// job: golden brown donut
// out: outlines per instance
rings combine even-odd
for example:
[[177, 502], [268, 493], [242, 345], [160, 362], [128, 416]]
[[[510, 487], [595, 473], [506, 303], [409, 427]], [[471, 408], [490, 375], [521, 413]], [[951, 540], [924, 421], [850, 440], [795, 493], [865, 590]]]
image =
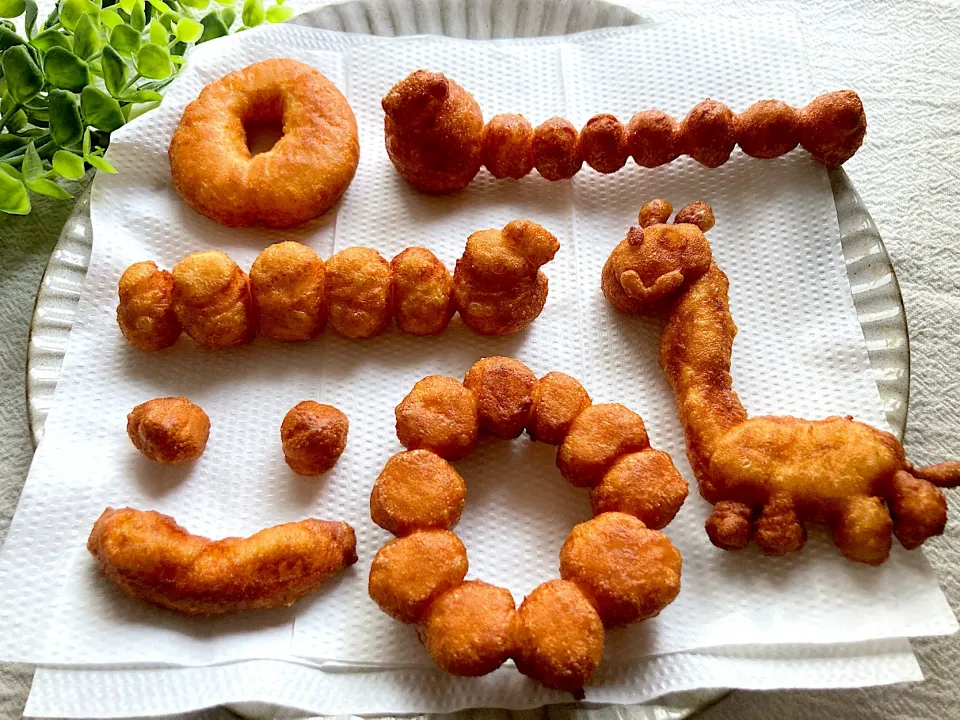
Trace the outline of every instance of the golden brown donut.
[[441, 333], [448, 325], [455, 311], [453, 278], [442, 262], [428, 249], [421, 247], [409, 247], [394, 257], [390, 264], [393, 281], [392, 312], [399, 328], [404, 332], [417, 335], [433, 335]]
[[[168, 152], [174, 187], [194, 210], [222, 224], [232, 226], [294, 227], [321, 215], [336, 203], [352, 180], [360, 157], [356, 119], [347, 101], [334, 84], [310, 66], [290, 59], [276, 58], [256, 63], [231, 73], [205, 87], [198, 98], [188, 105], [171, 140]], [[277, 122], [283, 125], [283, 136], [270, 150], [251, 156], [245, 126], [254, 123]]]
[[186, 333], [196, 342], [207, 350], [218, 350], [249, 342], [253, 339], [256, 329], [255, 317], [248, 277], [229, 256], [219, 251], [203, 251], [190, 254], [173, 268], [173, 304], [177, 317]]
[[170, 272], [159, 270], [153, 261], [137, 262], [128, 267], [121, 276], [118, 286], [119, 303], [117, 309], [117, 322], [124, 336], [130, 344], [142, 350], [149, 351], [161, 350], [174, 344], [183, 330], [174, 312], [172, 299], [173, 281]]
[[554, 371], [546, 374], [536, 385], [526, 424], [527, 431], [533, 440], [555, 445], [560, 445], [568, 433], [571, 425], [578, 415], [591, 405], [591, 399], [587, 392], [577, 380], [566, 374]]
[[510, 591], [478, 580], [472, 580], [446, 591], [431, 604], [420, 628], [420, 636], [432, 660], [440, 669], [457, 676], [480, 676], [490, 673], [505, 662], [513, 651], [516, 613], [514, 601]]
[[397, 438], [409, 450], [422, 449], [429, 450], [447, 460], [454, 461], [466, 458], [477, 446], [479, 430], [477, 404], [473, 393], [453, 378], [442, 376], [429, 376], [417, 382], [410, 392], [395, 409]]
[[189, 533], [170, 517], [154, 511], [107, 508], [93, 526], [86, 545], [105, 576], [127, 594], [141, 601], [186, 614], [212, 615], [287, 606], [318, 589], [325, 581], [357, 561], [355, 532], [347, 523], [308, 519], [267, 528], [247, 538], [233, 537], [215, 541]]
[[371, 338], [383, 332], [390, 324], [393, 289], [392, 275], [390, 265], [376, 250], [362, 247], [351, 247], [337, 253], [327, 261], [325, 290], [330, 323], [339, 332], [349, 338]]
[[629, 154], [627, 147], [627, 134], [623, 125], [612, 114], [600, 114], [591, 118], [580, 131], [578, 142], [578, 155], [593, 169], [605, 174], [614, 173], [624, 166]]
[[735, 117], [730, 107], [709, 98], [695, 105], [680, 124], [679, 131], [684, 152], [698, 162], [710, 168], [718, 167], [727, 161], [735, 145]]
[[857, 93], [851, 90], [842, 90], [819, 96], [801, 110], [801, 126], [800, 143], [816, 160], [830, 169], [837, 167], [853, 156], [861, 145], [866, 133], [866, 119], [862, 103]]
[[529, 173], [534, 168], [533, 145], [534, 132], [530, 123], [522, 115], [512, 114], [500, 114], [493, 117], [484, 127], [482, 137], [482, 163], [494, 177], [520, 179]]
[[742, 113], [736, 116], [736, 134], [737, 142], [743, 151], [750, 156], [763, 159], [776, 158], [794, 149], [800, 142], [800, 112], [783, 102], [776, 100], [762, 100], [753, 104]]
[[592, 487], [598, 484], [616, 459], [625, 454], [649, 448], [649, 441], [642, 418], [631, 410], [620, 404], [601, 404], [588, 407], [575, 418], [566, 437], [558, 450], [556, 463], [563, 477], [576, 487]]
[[347, 416], [335, 407], [309, 400], [296, 404], [285, 416], [280, 431], [282, 446], [286, 463], [298, 475], [308, 476], [319, 475], [331, 469], [336, 463], [346, 446], [349, 423]]
[[676, 120], [665, 112], [658, 110], [645, 110], [635, 114], [628, 123], [626, 130], [627, 149], [637, 164], [643, 167], [651, 168], [672, 162], [681, 153], [680, 127]]
[[530, 369], [518, 361], [504, 357], [488, 357], [476, 362], [465, 375], [464, 386], [473, 393], [476, 400], [480, 430], [503, 439], [514, 439], [522, 433], [532, 405], [537, 379]]
[[369, 595], [383, 611], [401, 622], [418, 623], [435, 599], [446, 591], [461, 584], [468, 569], [467, 553], [463, 544], [455, 534], [445, 530], [423, 530], [388, 542], [378, 552], [371, 565], [368, 587]]
[[578, 134], [576, 128], [565, 118], [554, 117], [547, 120], [534, 130], [532, 149], [535, 167], [543, 178], [553, 181], [569, 179], [579, 171], [582, 165], [582, 160], [578, 153]]
[[606, 473], [600, 483], [591, 490], [590, 498], [594, 515], [610, 512], [621, 512], [635, 516], [649, 528], [658, 530], [670, 523], [684, 502], [688, 492], [688, 484], [675, 467], [671, 457], [666, 453], [649, 448], [642, 451], [620, 456]]
[[325, 268], [322, 259], [311, 249], [297, 242], [287, 241], [269, 246], [258, 255], [250, 270], [251, 291], [258, 318], [258, 332], [266, 337], [285, 342], [309, 340], [322, 331], [327, 321], [327, 312], [324, 288], [325, 284]]
[[450, 463], [429, 450], [412, 450], [395, 454], [387, 462], [374, 484], [370, 498], [370, 514], [374, 523], [396, 536], [403, 536], [417, 530], [430, 529], [451, 529], [458, 523], [465, 501], [467, 489], [463, 479]]
[[165, 464], [182, 464], [197, 459], [203, 454], [210, 432], [210, 420], [202, 408], [183, 397], [167, 397], [150, 400], [137, 406], [127, 415], [127, 433], [134, 446], [150, 459]]

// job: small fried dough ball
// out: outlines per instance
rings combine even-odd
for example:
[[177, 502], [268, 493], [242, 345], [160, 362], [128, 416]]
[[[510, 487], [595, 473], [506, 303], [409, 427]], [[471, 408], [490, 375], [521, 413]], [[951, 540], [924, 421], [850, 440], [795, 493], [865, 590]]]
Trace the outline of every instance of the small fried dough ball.
[[671, 522], [682, 505], [688, 493], [688, 484], [675, 467], [670, 456], [666, 453], [649, 448], [643, 451], [620, 456], [604, 476], [601, 483], [592, 489], [590, 494], [591, 504], [594, 515], [610, 512], [621, 512], [635, 516], [649, 528], [659, 530]]
[[607, 174], [615, 172], [624, 166], [628, 155], [626, 130], [616, 117], [610, 114], [600, 114], [591, 118], [580, 131], [578, 142], [578, 152], [580, 157], [596, 171]]
[[186, 333], [206, 350], [218, 350], [250, 342], [256, 331], [249, 278], [230, 257], [219, 251], [203, 251], [190, 254], [173, 268], [173, 304], [177, 317]]
[[660, 110], [645, 110], [635, 114], [628, 123], [626, 130], [627, 149], [639, 166], [651, 168], [670, 163], [679, 156], [681, 150], [679, 125], [673, 117]]
[[715, 217], [711, 206], [707, 203], [703, 201], [694, 201], [681, 208], [677, 213], [674, 219], [674, 224], [691, 224], [697, 226], [701, 232], [706, 232], [715, 226]]
[[476, 580], [464, 583], [442, 594], [431, 604], [420, 628], [420, 636], [432, 660], [440, 669], [457, 676], [481, 676], [493, 671], [505, 662], [513, 651], [515, 616], [515, 603], [509, 590]]
[[891, 483], [892, 494], [888, 501], [891, 515], [894, 523], [893, 530], [895, 536], [906, 549], [913, 549], [920, 546], [926, 539], [943, 533], [947, 518], [947, 502], [942, 490], [926, 480], [920, 479], [905, 471], [897, 471]]
[[735, 116], [731, 109], [722, 103], [711, 99], [706, 99], [695, 105], [680, 124], [680, 132], [684, 152], [698, 162], [710, 168], [718, 167], [727, 161], [735, 145]]
[[408, 394], [395, 409], [397, 438], [409, 450], [422, 449], [430, 450], [446, 460], [455, 461], [467, 457], [477, 446], [479, 429], [476, 399], [472, 392], [454, 379], [443, 376], [429, 376], [417, 382]]
[[680, 590], [681, 555], [663, 532], [646, 528], [640, 520], [624, 513], [609, 512], [575, 526], [562, 547], [560, 555], [560, 572], [562, 579], [574, 582], [592, 600], [606, 628], [625, 626], [655, 616], [675, 599]]
[[534, 167], [533, 146], [534, 132], [532, 126], [521, 114], [497, 114], [484, 126], [482, 138], [482, 155], [483, 163], [493, 176], [499, 179], [506, 178], [520, 179], [529, 173]]
[[349, 338], [371, 338], [383, 332], [391, 322], [392, 278], [390, 264], [375, 250], [362, 247], [351, 247], [337, 253], [326, 262], [326, 294], [330, 323], [340, 333]]
[[575, 583], [562, 580], [551, 580], [538, 586], [524, 600], [517, 611], [516, 647], [513, 655], [518, 671], [550, 688], [572, 692], [580, 690], [599, 665], [603, 651], [604, 629], [597, 612]]
[[286, 463], [295, 473], [305, 476], [319, 475], [331, 469], [335, 464], [345, 449], [349, 426], [348, 418], [343, 412], [333, 406], [306, 400], [295, 405], [286, 415], [281, 426], [281, 441]]
[[591, 398], [580, 382], [570, 376], [554, 370], [541, 378], [534, 389], [533, 398], [526, 424], [526, 429], [533, 440], [559, 446], [566, 436], [575, 418], [591, 405]]
[[576, 487], [592, 487], [600, 483], [604, 474], [619, 456], [629, 453], [644, 450], [649, 447], [649, 441], [641, 416], [620, 404], [601, 404], [588, 407], [575, 418], [566, 437], [558, 450], [556, 463], [563, 477]]
[[324, 291], [325, 279], [325, 268], [322, 259], [310, 248], [297, 242], [287, 241], [269, 246], [258, 255], [250, 270], [251, 291], [258, 315], [258, 330], [263, 336], [284, 342], [301, 341], [313, 338], [324, 328], [327, 320], [327, 311]]
[[393, 280], [392, 313], [401, 331], [417, 335], [439, 335], [448, 325], [455, 311], [452, 276], [443, 263], [428, 249], [421, 247], [409, 247], [394, 257], [390, 264]]
[[544, 122], [535, 129], [533, 139], [533, 151], [534, 163], [541, 176], [550, 181], [567, 180], [577, 173], [583, 164], [578, 152], [578, 134], [576, 128], [565, 118], [554, 117]]
[[746, 154], [756, 158], [769, 159], [778, 157], [794, 149], [800, 141], [800, 112], [783, 102], [776, 100], [762, 100], [756, 102], [736, 117], [736, 133], [737, 143]]
[[801, 110], [801, 125], [800, 144], [819, 162], [829, 169], [837, 167], [853, 156], [862, 144], [866, 131], [867, 123], [862, 103], [857, 93], [850, 90], [834, 91], [817, 97]]
[[151, 460], [165, 464], [183, 464], [199, 458], [203, 453], [209, 436], [210, 424], [208, 416], [200, 407], [183, 397], [168, 397], [150, 400], [135, 407], [127, 416], [127, 433], [134, 446]]
[[463, 479], [450, 464], [434, 453], [427, 450], [412, 450], [395, 454], [389, 459], [375, 482], [370, 498], [371, 518], [377, 525], [397, 536], [402, 536], [421, 529], [452, 529], [458, 522], [464, 505], [467, 488]]
[[454, 533], [444, 530], [426, 530], [389, 541], [381, 548], [372, 561], [368, 584], [368, 594], [383, 611], [401, 622], [416, 623], [421, 620], [432, 602], [445, 591], [460, 585], [468, 570], [467, 554], [464, 545]]
[[480, 430], [503, 439], [517, 438], [522, 432], [529, 413], [538, 379], [528, 367], [516, 360], [504, 357], [482, 358], [470, 368], [464, 379], [464, 386], [473, 393], [477, 403]]
[[646, 203], [642, 206], [638, 216], [638, 222], [643, 229], [655, 224], [663, 224], [668, 222], [673, 209], [672, 205], [667, 200], [658, 198], [650, 201]]
[[123, 272], [118, 284], [119, 303], [117, 309], [117, 322], [124, 336], [130, 344], [142, 350], [149, 351], [161, 350], [174, 344], [183, 330], [174, 312], [172, 300], [173, 279], [170, 272], [159, 270], [153, 261], [134, 263]]
[[743, 503], [721, 500], [715, 504], [712, 512], [705, 523], [706, 532], [712, 544], [722, 549], [731, 551], [744, 549], [749, 543], [753, 527], [751, 508]]

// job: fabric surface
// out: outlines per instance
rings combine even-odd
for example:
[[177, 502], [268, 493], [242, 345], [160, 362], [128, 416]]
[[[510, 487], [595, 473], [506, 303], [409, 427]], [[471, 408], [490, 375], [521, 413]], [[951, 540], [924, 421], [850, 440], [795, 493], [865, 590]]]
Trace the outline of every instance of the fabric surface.
[[[960, 409], [960, 335], [956, 330], [960, 309], [960, 233], [949, 221], [960, 203], [960, 135], [956, 131], [960, 97], [960, 4], [942, 0], [806, 0], [699, 2], [695, 0], [638, 0], [624, 3], [653, 20], [704, 16], [793, 11], [800, 19], [818, 92], [849, 86], [859, 92], [868, 111], [869, 131], [865, 146], [845, 167], [875, 220], [894, 260], [903, 292], [912, 343], [912, 388], [906, 443], [908, 454], [918, 463], [934, 462], [957, 453]], [[23, 369], [30, 316], [37, 283], [69, 208], [63, 203], [38, 204], [35, 214], [26, 219], [0, 217], [0, 438], [0, 533], [5, 533], [33, 452], [26, 424]], [[701, 714], [707, 720], [828, 717], [861, 718], [938, 718], [960, 701], [960, 640], [957, 636], [914, 642], [926, 682], [868, 690], [758, 693], [737, 692]], [[960, 493], [948, 492], [951, 516], [946, 535], [927, 544], [926, 552], [956, 613], [960, 613]], [[18, 717], [25, 701], [30, 674], [27, 668], [6, 666], [0, 676], [0, 717]], [[695, 32], [691, 32], [691, 51], [695, 51]]]

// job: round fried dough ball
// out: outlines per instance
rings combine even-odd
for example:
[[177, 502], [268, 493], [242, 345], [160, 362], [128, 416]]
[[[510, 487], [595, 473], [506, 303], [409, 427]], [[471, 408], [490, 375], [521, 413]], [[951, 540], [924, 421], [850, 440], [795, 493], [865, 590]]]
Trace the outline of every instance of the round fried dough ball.
[[464, 385], [476, 398], [480, 430], [503, 439], [517, 438], [522, 432], [529, 413], [538, 379], [528, 367], [516, 360], [504, 357], [490, 357], [481, 359], [470, 368], [464, 379]]
[[390, 323], [393, 288], [390, 264], [375, 250], [362, 247], [351, 247], [337, 253], [326, 263], [326, 294], [330, 323], [339, 332], [349, 338], [371, 338], [383, 332]]
[[401, 331], [417, 335], [433, 335], [441, 333], [448, 325], [455, 311], [452, 276], [443, 263], [428, 249], [421, 247], [409, 247], [394, 257], [390, 264], [393, 280], [392, 313]]
[[473, 331], [482, 335], [501, 336], [516, 333], [530, 325], [541, 313], [545, 305], [548, 293], [548, 279], [542, 271], [537, 271], [532, 278], [518, 281], [510, 290], [488, 289], [475, 286], [467, 281], [459, 281], [461, 265], [459, 261], [455, 273], [455, 296], [458, 310], [463, 321]]
[[568, 433], [575, 418], [591, 405], [591, 398], [580, 382], [574, 378], [561, 372], [553, 371], [541, 378], [535, 387], [526, 426], [527, 431], [533, 440], [555, 445], [560, 445]]
[[420, 636], [432, 660], [440, 669], [457, 676], [481, 676], [493, 671], [507, 660], [513, 649], [516, 616], [514, 600], [509, 590], [476, 580], [464, 583], [440, 595], [430, 606], [420, 628]]
[[694, 201], [681, 208], [677, 213], [674, 219], [674, 224], [691, 224], [697, 226], [701, 232], [706, 232], [715, 226], [715, 217], [711, 206], [707, 203], [703, 201]]
[[642, 228], [646, 228], [656, 224], [660, 224], [667, 223], [673, 210], [671, 203], [664, 199], [657, 198], [646, 203], [642, 206], [638, 216], [638, 222]]
[[521, 114], [497, 114], [483, 128], [481, 155], [485, 166], [493, 176], [499, 179], [506, 178], [520, 179], [529, 173], [534, 167], [533, 146], [534, 132], [532, 126]]
[[182, 327], [174, 312], [172, 299], [173, 281], [170, 272], [159, 270], [153, 261], [134, 263], [123, 272], [118, 284], [119, 303], [117, 309], [117, 322], [124, 336], [130, 344], [142, 350], [149, 351], [161, 350], [175, 344], [182, 331]]
[[471, 391], [452, 378], [441, 376], [429, 376], [419, 381], [395, 409], [397, 437], [406, 448], [430, 450], [446, 460], [453, 461], [463, 459], [473, 452], [477, 445], [479, 429], [476, 399]]
[[533, 139], [533, 150], [534, 164], [541, 176], [550, 181], [555, 181], [569, 179], [578, 172], [582, 165], [582, 161], [578, 153], [578, 134], [576, 128], [565, 118], [554, 117], [544, 122], [535, 129]]
[[578, 142], [578, 152], [580, 157], [596, 171], [607, 174], [615, 172], [624, 166], [628, 155], [626, 130], [616, 117], [610, 114], [600, 114], [591, 118], [580, 131]]
[[325, 326], [327, 319], [327, 311], [324, 291], [325, 271], [323, 260], [310, 248], [297, 242], [287, 241], [269, 246], [258, 255], [250, 269], [250, 281], [253, 300], [258, 312], [258, 330], [262, 336], [285, 342], [308, 340], [316, 336]]
[[681, 151], [679, 125], [673, 117], [660, 110], [645, 110], [635, 114], [628, 123], [626, 130], [627, 149], [639, 166], [651, 168], [666, 164], [677, 158]]
[[628, 453], [640, 451], [649, 447], [649, 441], [642, 418], [636, 413], [620, 404], [602, 404], [589, 406], [575, 418], [566, 437], [558, 450], [557, 465], [563, 477], [576, 487], [593, 487], [601, 481], [604, 474], [619, 457]]
[[867, 123], [862, 103], [857, 93], [850, 90], [834, 91], [817, 97], [801, 110], [801, 125], [800, 144], [819, 162], [829, 169], [837, 167], [854, 155], [861, 145], [865, 136]]
[[718, 167], [727, 161], [735, 145], [735, 116], [731, 109], [722, 103], [711, 99], [706, 99], [697, 104], [688, 114], [680, 124], [680, 132], [684, 152], [700, 163], [710, 168]]
[[575, 526], [562, 547], [560, 555], [560, 573], [562, 578], [575, 583], [592, 600], [606, 628], [624, 626], [655, 616], [675, 599], [680, 590], [681, 555], [663, 532], [646, 528], [642, 522], [633, 516], [617, 512], [608, 512]]
[[127, 416], [127, 433], [134, 446], [151, 460], [165, 464], [182, 464], [197, 459], [203, 454], [210, 433], [210, 420], [202, 408], [183, 397], [155, 398], [135, 407]]
[[375, 482], [370, 498], [371, 518], [377, 525], [397, 536], [403, 536], [417, 530], [428, 529], [452, 529], [458, 522], [464, 505], [467, 489], [463, 479], [450, 464], [434, 453], [427, 450], [413, 450], [395, 454], [389, 459]]
[[229, 256], [219, 251], [203, 251], [190, 254], [173, 268], [173, 304], [177, 317], [186, 333], [200, 345], [209, 350], [218, 350], [250, 342], [255, 334], [254, 312], [248, 277]]
[[579, 690], [594, 673], [600, 662], [603, 650], [604, 628], [596, 611], [575, 583], [562, 580], [551, 580], [538, 586], [524, 600], [517, 611], [516, 646], [513, 655], [518, 671], [550, 688], [572, 692]]
[[666, 453], [649, 448], [643, 451], [620, 456], [604, 476], [601, 483], [592, 489], [590, 494], [591, 504], [594, 515], [610, 512], [621, 512], [635, 516], [651, 529], [662, 529], [673, 519], [685, 500], [688, 492], [688, 484], [675, 467], [670, 456]]
[[736, 133], [737, 143], [746, 154], [756, 158], [769, 159], [778, 157], [790, 151], [797, 146], [800, 140], [800, 112], [783, 102], [776, 100], [761, 100], [753, 104], [736, 117]]
[[416, 623], [421, 620], [432, 602], [445, 591], [460, 585], [468, 569], [467, 553], [463, 544], [454, 533], [444, 530], [425, 530], [392, 540], [382, 547], [372, 561], [368, 584], [368, 594], [383, 611], [401, 622]]
[[344, 451], [346, 445], [349, 423], [347, 416], [336, 407], [307, 400], [299, 403], [289, 410], [281, 425], [281, 441], [286, 463], [297, 474], [307, 476], [318, 475], [331, 469]]
[[920, 546], [926, 539], [943, 533], [947, 518], [947, 502], [942, 490], [926, 480], [920, 479], [905, 471], [898, 471], [894, 476], [891, 485], [891, 495], [888, 502], [894, 524], [893, 529], [894, 535], [906, 549], [913, 549]]

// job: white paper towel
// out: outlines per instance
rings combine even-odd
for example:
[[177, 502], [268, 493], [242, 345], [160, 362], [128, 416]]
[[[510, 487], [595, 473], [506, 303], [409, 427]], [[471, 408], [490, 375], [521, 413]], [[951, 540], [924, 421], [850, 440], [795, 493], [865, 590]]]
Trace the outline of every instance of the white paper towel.
[[[292, 654], [368, 666], [429, 665], [411, 630], [383, 616], [365, 595], [369, 561], [387, 536], [368, 521], [368, 490], [387, 457], [398, 450], [391, 410], [419, 377], [437, 372], [459, 376], [482, 355], [507, 354], [525, 361], [539, 374], [558, 368], [580, 377], [596, 401], [623, 401], [644, 415], [655, 446], [669, 451], [691, 482], [672, 399], [655, 361], [658, 328], [649, 322], [616, 316], [599, 293], [599, 267], [647, 198], [665, 195], [677, 205], [700, 197], [714, 204], [719, 225], [710, 233], [718, 260], [731, 277], [733, 313], [741, 330], [734, 353], [736, 387], [750, 410], [812, 416], [846, 413], [884, 425], [843, 269], [830, 190], [823, 170], [801, 152], [773, 161], [756, 162], [739, 154], [717, 171], [683, 160], [653, 172], [630, 167], [610, 177], [584, 169], [571, 184], [549, 184], [534, 175], [519, 183], [497, 183], [484, 173], [458, 197], [428, 198], [412, 193], [394, 172], [383, 150], [379, 99], [394, 82], [419, 66], [445, 71], [475, 94], [487, 117], [506, 110], [524, 112], [535, 124], [556, 113], [580, 123], [595, 112], [661, 107], [679, 116], [708, 94], [741, 110], [758, 98], [777, 97], [799, 105], [811, 99], [801, 45], [793, 21], [780, 17], [746, 23], [704, 21], [700, 27], [666, 25], [569, 38], [484, 45], [435, 39], [381, 40], [286, 27], [250, 32], [200, 48], [168, 93], [163, 106], [115, 134], [110, 157], [122, 174], [98, 177], [93, 200], [96, 245], [58, 396], [0, 562], [0, 657], [61, 664], [203, 664]], [[415, 338], [392, 331], [373, 341], [346, 341], [328, 330], [322, 339], [297, 347], [264, 341], [228, 352], [205, 354], [186, 340], [164, 354], [141, 354], [124, 344], [113, 320], [116, 280], [129, 263], [151, 257], [168, 268], [188, 252], [208, 247], [224, 248], [246, 268], [266, 243], [290, 237], [306, 241], [324, 257], [348, 245], [372, 245], [388, 257], [410, 244], [426, 244], [452, 265], [469, 233], [526, 215], [556, 232], [563, 248], [548, 267], [552, 290], [544, 314], [525, 332], [506, 339], [481, 338], [456, 323], [440, 338]], [[360, 169], [338, 212], [303, 232], [225, 229], [189, 211], [171, 189], [165, 150], [182, 109], [207, 82], [258, 59], [275, 56], [278, 48], [321, 69], [344, 90], [358, 116], [362, 150]], [[683, 593], [658, 619], [608, 635], [607, 663], [722, 644], [825, 643], [953, 632], [957, 626], [922, 555], [897, 549], [881, 569], [862, 567], [843, 560], [823, 535], [814, 533], [804, 554], [778, 560], [714, 550], [701, 529], [708, 507], [694, 495], [667, 531], [684, 555]], [[246, 535], [264, 526], [312, 515], [347, 520], [357, 528], [360, 562], [319, 594], [289, 609], [219, 620], [186, 619], [135, 604], [102, 582], [83, 546], [89, 527], [106, 504], [151, 507], [173, 515], [191, 530], [212, 536]], [[557, 552], [571, 526], [590, 515], [586, 495], [561, 482], [549, 446], [489, 441], [459, 467], [471, 488], [460, 532], [471, 554], [471, 576], [508, 586], [518, 598], [557, 572]], [[180, 470], [154, 467], [131, 449], [123, 431], [125, 415], [138, 401], [182, 393], [206, 408], [214, 424], [207, 453], [193, 467]], [[277, 431], [285, 410], [307, 396], [340, 406], [352, 419], [348, 449], [335, 470], [317, 482], [296, 478], [284, 466]], [[700, 687], [719, 684], [704, 674]]]

